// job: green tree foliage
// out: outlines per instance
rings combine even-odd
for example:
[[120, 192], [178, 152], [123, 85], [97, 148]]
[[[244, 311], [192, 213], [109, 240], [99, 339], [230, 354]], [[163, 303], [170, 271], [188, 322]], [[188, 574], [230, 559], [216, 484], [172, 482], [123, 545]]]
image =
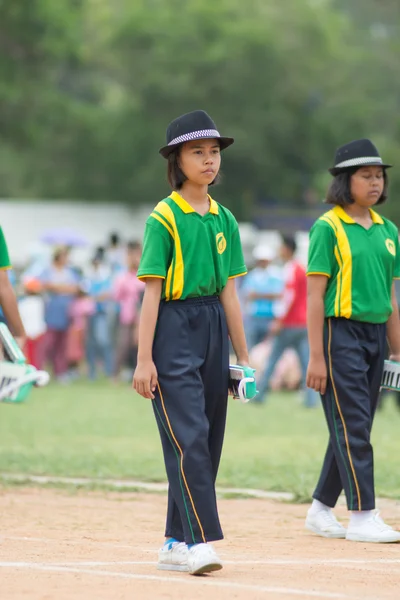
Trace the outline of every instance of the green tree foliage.
[[[136, 203], [155, 202], [168, 191], [165, 179], [165, 163], [158, 154], [168, 122], [183, 112], [202, 107], [212, 115], [222, 133], [236, 137], [236, 144], [223, 155], [223, 183], [216, 195], [242, 217], [251, 215], [260, 199], [283, 205], [305, 206], [311, 188], [321, 197], [330, 177], [326, 173], [337, 145], [363, 135], [374, 138], [387, 159], [400, 163], [399, 125], [397, 115], [400, 96], [398, 2], [386, 1], [384, 11], [377, 0], [209, 0], [32, 0], [26, 3], [0, 0], [0, 196], [20, 197], [79, 198]], [[393, 171], [393, 190], [400, 181]], [[393, 202], [389, 209], [394, 217], [397, 209]]]

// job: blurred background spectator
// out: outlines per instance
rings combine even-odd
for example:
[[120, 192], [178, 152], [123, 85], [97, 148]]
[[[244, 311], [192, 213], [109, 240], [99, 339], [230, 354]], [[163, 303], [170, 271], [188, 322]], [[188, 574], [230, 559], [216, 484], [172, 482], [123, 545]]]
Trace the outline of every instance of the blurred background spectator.
[[[259, 381], [259, 394], [255, 401], [259, 403], [265, 402], [271, 379], [277, 364], [287, 349], [293, 349], [297, 355], [301, 371], [301, 384], [304, 389], [309, 357], [309, 349], [307, 333], [307, 285], [305, 268], [295, 257], [297, 246], [295, 240], [292, 236], [283, 236], [279, 254], [283, 265], [283, 276], [284, 288], [280, 299], [274, 309], [275, 319], [269, 328], [269, 332], [274, 336], [270, 355], [267, 360], [265, 370]], [[305, 406], [310, 408], [317, 406], [318, 396], [313, 390], [306, 388], [304, 402]]]
[[137, 272], [141, 255], [141, 244], [138, 242], [129, 242], [127, 247], [126, 270], [117, 276], [114, 283], [114, 297], [119, 306], [119, 320], [117, 336], [116, 350], [115, 376], [117, 380], [123, 367], [129, 364], [133, 369], [136, 365], [137, 343], [137, 329], [141, 302], [145, 284], [137, 279]]
[[243, 301], [243, 307], [246, 337], [249, 350], [266, 338], [269, 333], [271, 324], [274, 318], [274, 308], [283, 291], [283, 275], [282, 268], [272, 263], [276, 258], [276, 254], [271, 246], [265, 244], [256, 246], [253, 252], [253, 257], [256, 262], [254, 267], [244, 279], [241, 288], [241, 297]]
[[91, 266], [88, 271], [86, 277], [86, 283], [89, 295], [93, 302], [93, 311], [88, 316], [86, 340], [86, 355], [88, 366], [88, 378], [94, 380], [97, 375], [97, 367], [101, 364], [104, 373], [107, 377], [111, 377], [113, 373], [113, 357], [112, 342], [110, 326], [110, 321], [108, 316], [112, 299], [112, 274], [111, 269], [108, 265], [104, 263], [104, 253], [102, 248], [98, 248], [92, 260]]
[[47, 328], [45, 347], [45, 358], [52, 366], [55, 376], [59, 382], [66, 383], [68, 375], [67, 345], [68, 333], [70, 322], [70, 309], [76, 295], [79, 291], [79, 280], [76, 273], [69, 264], [69, 252], [67, 248], [61, 247], [55, 249], [51, 264], [39, 277], [45, 293], [45, 320]]

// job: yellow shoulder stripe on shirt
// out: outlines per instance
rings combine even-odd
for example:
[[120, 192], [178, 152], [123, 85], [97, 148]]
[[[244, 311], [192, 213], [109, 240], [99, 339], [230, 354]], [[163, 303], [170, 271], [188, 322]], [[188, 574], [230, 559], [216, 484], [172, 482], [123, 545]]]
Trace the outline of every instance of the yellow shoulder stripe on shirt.
[[350, 318], [352, 313], [352, 256], [349, 242], [343, 226], [342, 222], [335, 209], [333, 209], [323, 215], [320, 219], [330, 225], [335, 234], [336, 240], [336, 245], [334, 251], [339, 268], [335, 301], [335, 317], [341, 317]]
[[184, 286], [184, 264], [183, 260], [181, 242], [174, 214], [170, 206], [164, 201], [160, 201], [151, 214], [164, 225], [171, 235], [174, 241], [174, 250], [172, 262], [168, 269], [165, 288], [166, 300], [176, 300], [181, 298]]
[[161, 223], [168, 231], [173, 238], [174, 236], [173, 232], [172, 230], [168, 224], [155, 212], [154, 212], [149, 215]]

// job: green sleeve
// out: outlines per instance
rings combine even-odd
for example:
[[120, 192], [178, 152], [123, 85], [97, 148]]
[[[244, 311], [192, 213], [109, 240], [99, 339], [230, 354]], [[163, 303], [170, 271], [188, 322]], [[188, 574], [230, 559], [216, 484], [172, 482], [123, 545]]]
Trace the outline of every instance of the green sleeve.
[[7, 269], [11, 268], [11, 264], [10, 262], [8, 250], [6, 242], [2, 228], [0, 226], [0, 269]]
[[328, 277], [332, 276], [335, 259], [334, 254], [335, 240], [335, 236], [334, 232], [328, 223], [318, 220], [311, 229], [309, 238], [310, 240], [308, 255], [307, 275], [318, 274], [328, 275]]
[[394, 270], [393, 277], [397, 279], [400, 278], [400, 253], [399, 234], [397, 229], [396, 227], [395, 241], [394, 239], [395, 243], [396, 252]]
[[137, 276], [140, 279], [150, 277], [154, 277], [165, 278], [172, 259], [173, 245], [173, 240], [171, 235], [164, 225], [152, 217], [149, 217], [145, 229], [143, 244], [143, 249]]
[[246, 274], [247, 270], [244, 259], [242, 247], [238, 225], [234, 218], [234, 225], [233, 232], [231, 236], [231, 248], [230, 265], [228, 278], [234, 278]]

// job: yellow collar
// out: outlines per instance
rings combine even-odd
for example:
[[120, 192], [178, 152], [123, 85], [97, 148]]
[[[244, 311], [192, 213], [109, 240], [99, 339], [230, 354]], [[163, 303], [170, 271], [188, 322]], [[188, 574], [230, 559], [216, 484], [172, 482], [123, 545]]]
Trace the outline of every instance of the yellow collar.
[[[170, 195], [170, 197], [181, 209], [185, 214], [196, 212], [190, 204], [177, 192], [173, 191]], [[212, 199], [210, 195], [208, 195], [210, 202], [210, 206], [209, 213], [217, 215], [219, 214], [218, 203]]]
[[[349, 216], [341, 206], [335, 206], [333, 210], [334, 213], [344, 222], [350, 224], [354, 224], [357, 222]], [[376, 224], [384, 224], [384, 222], [382, 218], [378, 213], [371, 209], [369, 209], [372, 221]]]

